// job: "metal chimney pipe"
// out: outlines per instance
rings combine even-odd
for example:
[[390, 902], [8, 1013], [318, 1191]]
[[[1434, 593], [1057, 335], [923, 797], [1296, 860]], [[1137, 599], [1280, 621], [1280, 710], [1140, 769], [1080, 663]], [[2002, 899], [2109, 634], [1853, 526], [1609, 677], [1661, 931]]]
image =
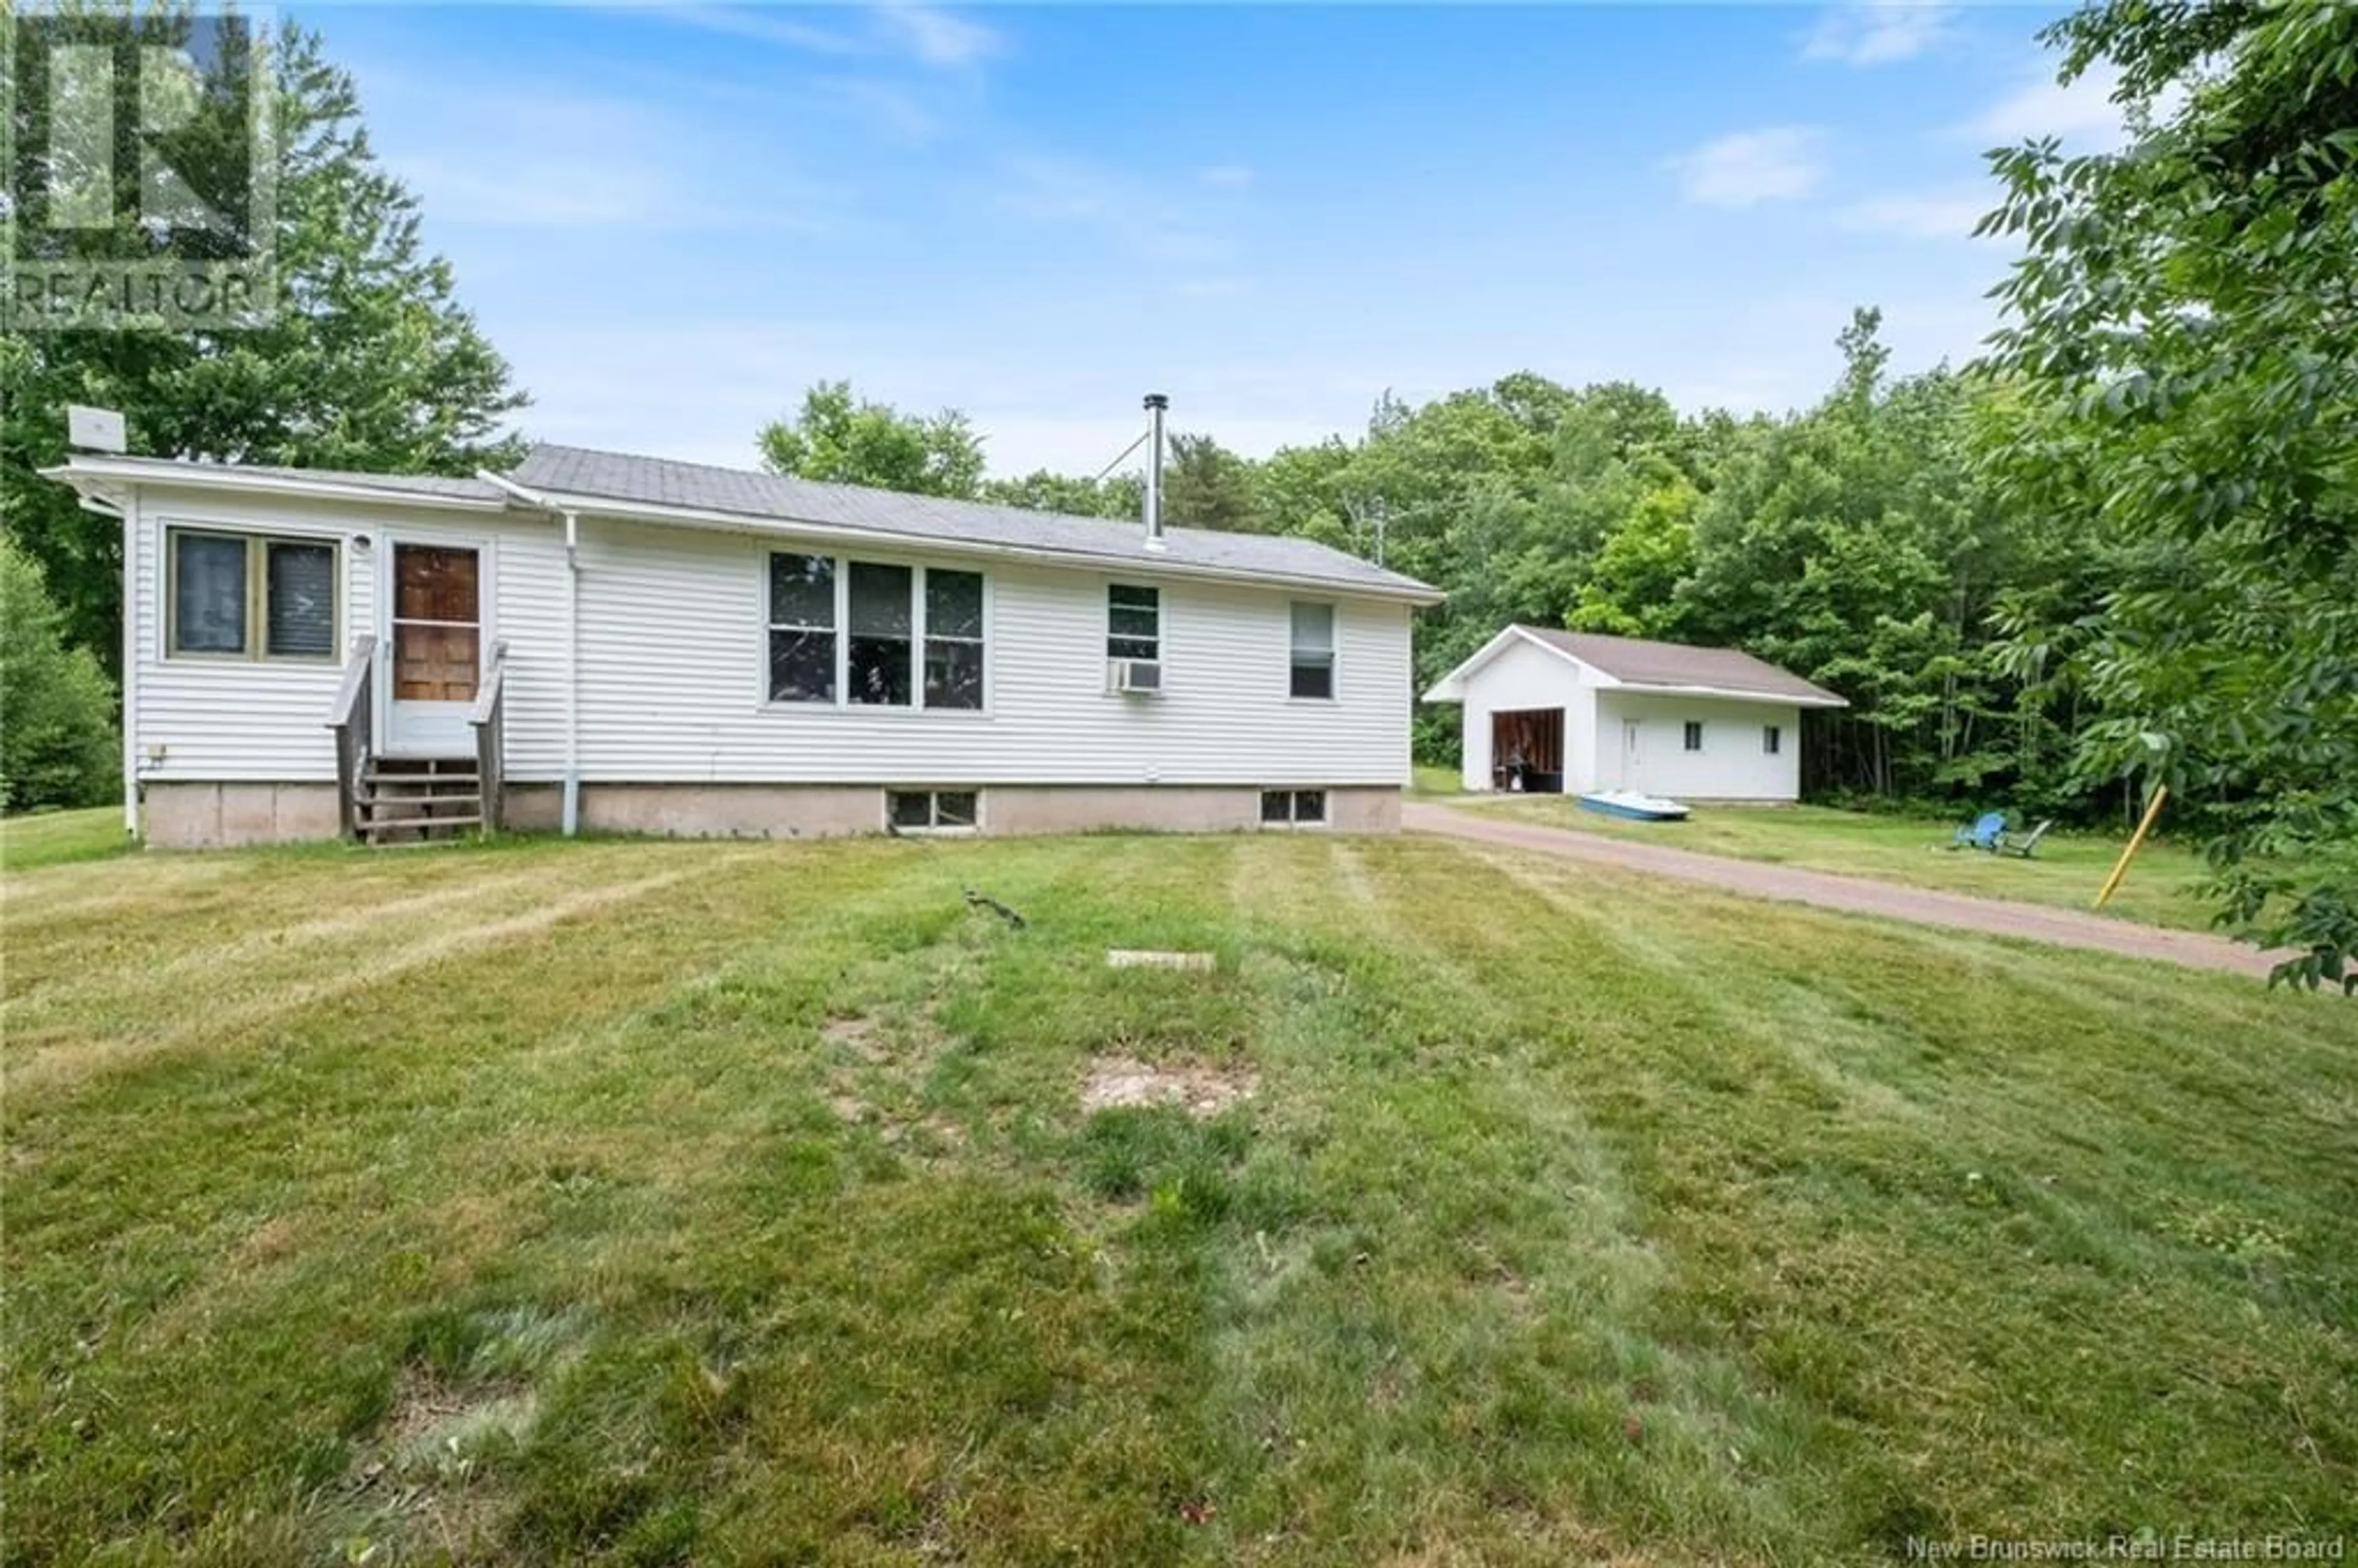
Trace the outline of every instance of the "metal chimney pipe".
[[1150, 416], [1150, 455], [1144, 492], [1144, 514], [1147, 548], [1157, 551], [1165, 548], [1163, 520], [1163, 479], [1165, 448], [1165, 416], [1169, 402], [1168, 396], [1161, 394], [1150, 394], [1144, 397], [1144, 406]]

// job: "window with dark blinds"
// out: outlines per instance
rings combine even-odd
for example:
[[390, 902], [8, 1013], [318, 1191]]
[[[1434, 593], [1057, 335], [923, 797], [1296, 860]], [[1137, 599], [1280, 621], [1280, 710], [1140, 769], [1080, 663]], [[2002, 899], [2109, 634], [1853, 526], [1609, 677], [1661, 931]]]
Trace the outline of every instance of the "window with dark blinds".
[[329, 657], [335, 655], [335, 546], [326, 543], [271, 542], [265, 546], [265, 651], [270, 657]]

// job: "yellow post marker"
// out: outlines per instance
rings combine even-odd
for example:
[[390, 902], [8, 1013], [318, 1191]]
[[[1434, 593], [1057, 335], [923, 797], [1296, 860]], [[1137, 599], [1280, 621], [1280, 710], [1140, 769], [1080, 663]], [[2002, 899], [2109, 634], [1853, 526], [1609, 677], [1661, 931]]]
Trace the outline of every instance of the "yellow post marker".
[[2158, 816], [2169, 795], [2167, 784], [2157, 786], [2147, 806], [2134, 834], [2100, 889], [2092, 907], [2101, 909], [2115, 892], [2131, 862]]

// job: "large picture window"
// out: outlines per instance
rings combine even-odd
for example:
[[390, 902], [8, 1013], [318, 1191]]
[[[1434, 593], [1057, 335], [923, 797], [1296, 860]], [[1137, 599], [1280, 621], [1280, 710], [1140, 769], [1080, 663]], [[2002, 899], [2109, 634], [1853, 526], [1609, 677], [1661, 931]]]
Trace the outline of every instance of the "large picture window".
[[337, 590], [340, 554], [336, 542], [174, 529], [168, 532], [168, 645], [170, 654], [331, 663], [338, 655]]
[[1333, 604], [1297, 602], [1292, 605], [1290, 696], [1299, 698], [1332, 698], [1335, 694], [1335, 612]]
[[834, 560], [825, 556], [773, 554], [770, 557], [769, 693], [773, 702], [834, 702], [837, 689], [836, 572]]
[[820, 555], [773, 553], [769, 557], [769, 697], [772, 701], [958, 710], [980, 710], [986, 700], [985, 584], [981, 573], [845, 560]]

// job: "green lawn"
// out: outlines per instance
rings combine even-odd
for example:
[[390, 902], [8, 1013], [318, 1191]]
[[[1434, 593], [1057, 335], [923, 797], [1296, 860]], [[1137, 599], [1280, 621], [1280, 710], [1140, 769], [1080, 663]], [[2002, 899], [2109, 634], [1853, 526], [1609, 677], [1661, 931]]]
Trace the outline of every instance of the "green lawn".
[[1410, 794], [1425, 797], [1463, 795], [1461, 773], [1456, 768], [1417, 764], [1412, 768]]
[[[1704, 806], [1682, 823], [1640, 823], [1585, 812], [1567, 796], [1466, 796], [1479, 808], [1539, 822], [1711, 853], [1944, 890], [2087, 910], [2126, 839], [2050, 830], [2028, 860], [1949, 848], [1957, 822], [1809, 806], [1777, 807]], [[2147, 840], [2104, 913], [2141, 923], [2209, 930], [2212, 909], [2190, 890], [2204, 870], [2195, 852], [2165, 840]]]
[[0, 818], [0, 871], [28, 871], [38, 867], [109, 858], [135, 849], [135, 841], [124, 831], [122, 810], [118, 806], [81, 810], [49, 812]]
[[[1752, 903], [1437, 839], [1298, 836], [782, 845], [514, 842], [449, 850], [152, 856], [10, 873], [5, 894], [5, 1195], [0, 1440], [7, 1562], [1456, 1563], [1889, 1562], [1911, 1537], [2334, 1534], [2358, 1530], [2358, 1007], [2232, 979]], [[1092, 1085], [1160, 1072], [1225, 1110], [1083, 1107]], [[1214, 973], [1107, 968], [1110, 946], [1209, 950]], [[1020, 931], [962, 901], [971, 885], [1023, 913]]]

